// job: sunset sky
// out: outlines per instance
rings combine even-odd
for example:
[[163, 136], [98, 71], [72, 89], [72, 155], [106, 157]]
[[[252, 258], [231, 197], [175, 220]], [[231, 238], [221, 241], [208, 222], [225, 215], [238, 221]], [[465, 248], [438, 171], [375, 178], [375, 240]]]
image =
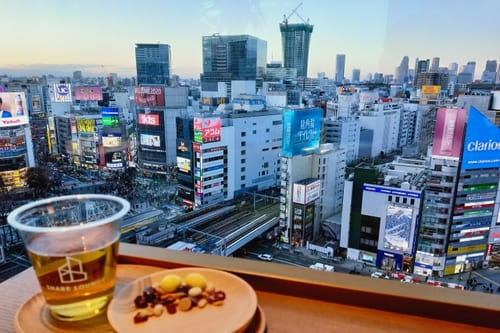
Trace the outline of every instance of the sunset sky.
[[[0, 61], [0, 75], [40, 74], [71, 75], [74, 70], [81, 70], [85, 76], [102, 76], [110, 72], [126, 77], [135, 76], [135, 43], [161, 43], [171, 45], [172, 57], [172, 72], [184, 78], [199, 78], [202, 66], [201, 36], [217, 33], [224, 35], [249, 34], [267, 41], [268, 61], [282, 61], [282, 53], [279, 26], [284, 14], [289, 15], [301, 2], [297, 0], [189, 0], [185, 1], [157, 0], [124, 1], [112, 0], [15, 0], [11, 1], [3, 0], [1, 8], [2, 43]], [[476, 78], [480, 77], [487, 59], [495, 59], [500, 62], [500, 29], [497, 16], [500, 11], [500, 0], [425, 0], [411, 1], [389, 0], [303, 0], [296, 13], [289, 17], [289, 23], [298, 23], [308, 19], [315, 26], [311, 38], [308, 77], [316, 77], [318, 72], [325, 72], [328, 77], [334, 77], [335, 54], [346, 54], [346, 77], [350, 79], [353, 68], [360, 68], [362, 79], [370, 72], [394, 73], [394, 69], [407, 54], [412, 68], [416, 57], [423, 59], [441, 58], [441, 67], [456, 61], [460, 66], [471, 60], [477, 61]]]

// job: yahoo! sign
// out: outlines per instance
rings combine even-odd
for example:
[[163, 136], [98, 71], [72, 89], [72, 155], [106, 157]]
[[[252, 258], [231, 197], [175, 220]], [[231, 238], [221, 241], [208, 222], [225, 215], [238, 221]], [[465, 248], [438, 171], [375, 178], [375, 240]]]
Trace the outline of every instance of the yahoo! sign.
[[478, 110], [471, 106], [468, 119], [464, 145], [464, 149], [462, 159], [462, 169], [465, 170], [485, 168], [496, 168], [500, 167], [500, 129], [481, 113]]

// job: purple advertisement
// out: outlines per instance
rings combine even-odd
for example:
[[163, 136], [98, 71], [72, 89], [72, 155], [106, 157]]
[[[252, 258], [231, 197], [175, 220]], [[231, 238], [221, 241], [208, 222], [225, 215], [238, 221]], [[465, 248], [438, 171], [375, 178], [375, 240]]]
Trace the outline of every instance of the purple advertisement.
[[466, 110], [457, 108], [439, 108], [437, 114], [432, 151], [432, 155], [437, 156], [451, 157], [460, 158], [466, 117]]
[[102, 88], [98, 86], [83, 86], [79, 87], [75, 87], [74, 90], [75, 100], [86, 101], [99, 101], [103, 100], [103, 97]]

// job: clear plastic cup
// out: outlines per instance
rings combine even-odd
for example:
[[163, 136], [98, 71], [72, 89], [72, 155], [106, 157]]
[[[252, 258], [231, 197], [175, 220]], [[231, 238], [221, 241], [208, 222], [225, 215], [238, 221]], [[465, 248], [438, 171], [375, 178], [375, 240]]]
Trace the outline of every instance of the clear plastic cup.
[[116, 270], [120, 233], [120, 221], [130, 209], [129, 202], [119, 197], [95, 194], [82, 194], [57, 197], [36, 201], [17, 208], [10, 213], [7, 218], [9, 224], [18, 231], [24, 242], [31, 260], [45, 299], [52, 315], [57, 319], [69, 321], [80, 320], [93, 317], [103, 312], [113, 295], [115, 283]]

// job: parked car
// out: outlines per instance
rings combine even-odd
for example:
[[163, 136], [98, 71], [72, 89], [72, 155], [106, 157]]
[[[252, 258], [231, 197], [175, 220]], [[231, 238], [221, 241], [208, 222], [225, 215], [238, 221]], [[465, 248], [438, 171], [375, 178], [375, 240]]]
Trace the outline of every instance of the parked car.
[[402, 279], [400, 280], [401, 282], [406, 283], [420, 283], [420, 280], [416, 277], [414, 277], [407, 275]]
[[388, 276], [384, 273], [376, 271], [371, 274], [372, 279], [373, 278], [377, 278], [378, 279], [380, 278], [389, 279], [389, 276]]
[[273, 259], [273, 257], [269, 254], [258, 254], [258, 256], [257, 257], [262, 260], [267, 261], [272, 261]]

